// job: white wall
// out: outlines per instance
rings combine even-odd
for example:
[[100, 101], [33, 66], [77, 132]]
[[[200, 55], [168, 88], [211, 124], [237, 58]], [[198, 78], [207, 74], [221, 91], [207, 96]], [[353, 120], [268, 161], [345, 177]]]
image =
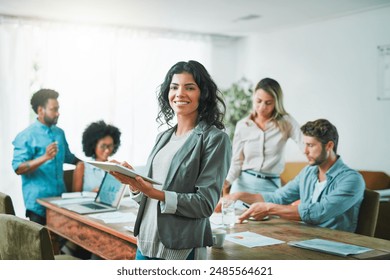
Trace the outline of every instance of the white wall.
[[[377, 45], [390, 44], [390, 7], [366, 12], [281, 31], [253, 36], [242, 40], [237, 46], [241, 49], [238, 53], [236, 79], [245, 76], [255, 83], [266, 76], [274, 78], [280, 82], [285, 94], [285, 105], [288, 112], [292, 115], [302, 124], [307, 121], [319, 118], [327, 118], [338, 128], [340, 139], [338, 152], [352, 168], [384, 171], [390, 174], [390, 100], [377, 100], [378, 90], [378, 62]], [[291, 150], [286, 159], [293, 160], [300, 156]]]
[[212, 48], [210, 57], [211, 57], [210, 67], [208, 70], [210, 74], [221, 90], [226, 89], [230, 87], [232, 83], [236, 82], [236, 66], [238, 63], [237, 59], [238, 57], [238, 52], [240, 49], [240, 40], [235, 38], [214, 38], [212, 41]]

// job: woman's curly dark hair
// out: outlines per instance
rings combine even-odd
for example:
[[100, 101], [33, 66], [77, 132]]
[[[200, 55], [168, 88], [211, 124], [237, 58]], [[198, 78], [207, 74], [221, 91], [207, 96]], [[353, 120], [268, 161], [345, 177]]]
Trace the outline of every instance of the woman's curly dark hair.
[[166, 75], [164, 82], [160, 85], [160, 89], [158, 95], [158, 99], [160, 110], [156, 119], [162, 126], [164, 122], [170, 126], [170, 122], [174, 116], [174, 112], [169, 103], [169, 94], [171, 81], [174, 74], [180, 74], [184, 72], [191, 74], [200, 89], [200, 97], [198, 111], [199, 114], [198, 121], [204, 121], [210, 125], [214, 125], [220, 129], [224, 129], [223, 119], [226, 108], [224, 101], [219, 95], [221, 94], [217, 86], [203, 65], [196, 61], [191, 60], [187, 62], [181, 61], [172, 66]]
[[82, 140], [83, 150], [86, 156], [91, 157], [96, 157], [95, 152], [96, 146], [99, 140], [107, 136], [111, 136], [113, 138], [114, 146], [113, 150], [112, 155], [116, 153], [120, 145], [120, 138], [121, 134], [120, 130], [116, 127], [111, 125], [106, 124], [103, 120], [99, 120], [101, 121], [90, 123], [83, 133]]

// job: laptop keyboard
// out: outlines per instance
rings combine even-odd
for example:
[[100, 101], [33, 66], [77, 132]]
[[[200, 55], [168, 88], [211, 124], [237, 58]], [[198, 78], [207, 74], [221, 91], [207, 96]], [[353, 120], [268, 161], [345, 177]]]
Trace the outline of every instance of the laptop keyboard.
[[93, 203], [88, 203], [90, 204], [83, 204], [83, 206], [91, 209], [95, 209], [97, 210], [101, 209], [105, 209], [107, 208]]

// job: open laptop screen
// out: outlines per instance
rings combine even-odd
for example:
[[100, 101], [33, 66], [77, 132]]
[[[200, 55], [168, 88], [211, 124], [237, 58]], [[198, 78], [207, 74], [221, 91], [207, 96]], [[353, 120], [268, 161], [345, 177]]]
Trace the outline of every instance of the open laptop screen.
[[107, 172], [99, 189], [99, 192], [96, 197], [95, 201], [101, 203], [114, 207], [117, 207], [120, 201], [123, 194], [123, 188], [121, 182], [120, 182]]

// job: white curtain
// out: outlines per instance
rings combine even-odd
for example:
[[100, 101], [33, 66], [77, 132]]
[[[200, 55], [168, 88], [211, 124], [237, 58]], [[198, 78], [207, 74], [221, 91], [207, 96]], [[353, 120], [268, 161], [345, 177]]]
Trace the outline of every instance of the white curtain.
[[157, 107], [156, 91], [171, 66], [178, 61], [197, 60], [209, 68], [212, 40], [209, 36], [193, 34], [139, 30], [118, 27], [86, 26], [7, 17], [0, 15], [0, 159], [1, 178], [0, 191], [11, 194], [18, 216], [24, 216], [24, 210], [21, 191], [21, 178], [14, 173], [11, 167], [13, 150], [12, 141], [18, 132], [24, 129], [36, 118], [30, 106], [31, 95], [40, 88], [50, 88], [59, 92], [60, 114], [58, 125], [64, 130], [71, 149], [78, 157], [84, 159], [81, 143], [82, 132], [89, 123], [102, 119], [118, 127], [122, 132], [122, 144], [114, 158], [118, 160], [125, 160], [134, 165], [144, 165], [159, 129], [155, 119], [157, 115]]

